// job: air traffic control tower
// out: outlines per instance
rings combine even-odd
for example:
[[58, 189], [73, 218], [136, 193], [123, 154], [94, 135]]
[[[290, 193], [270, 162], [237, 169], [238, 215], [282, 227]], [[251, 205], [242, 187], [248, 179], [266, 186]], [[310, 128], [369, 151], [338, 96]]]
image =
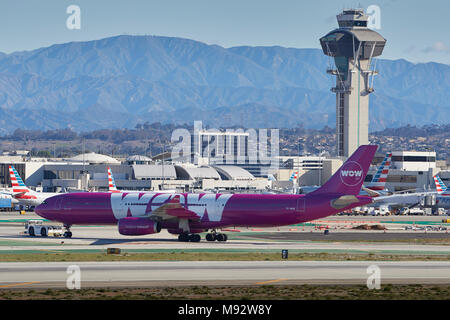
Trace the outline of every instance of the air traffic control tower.
[[336, 143], [338, 156], [350, 156], [361, 144], [368, 144], [369, 106], [369, 94], [373, 92], [373, 76], [377, 73], [372, 65], [373, 58], [381, 55], [385, 45], [386, 41], [381, 35], [367, 27], [368, 18], [363, 9], [346, 9], [337, 16], [339, 28], [332, 31], [320, 39], [321, 46], [325, 55], [334, 58], [335, 68], [330, 66], [326, 72], [336, 76], [336, 86], [330, 89], [336, 94]]

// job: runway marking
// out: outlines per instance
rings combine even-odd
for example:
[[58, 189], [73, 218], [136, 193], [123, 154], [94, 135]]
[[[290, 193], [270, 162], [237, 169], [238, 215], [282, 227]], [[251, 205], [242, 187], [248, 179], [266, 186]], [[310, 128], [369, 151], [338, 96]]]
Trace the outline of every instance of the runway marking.
[[18, 286], [27, 285], [31, 284], [40, 283], [40, 281], [35, 281], [33, 282], [29, 282], [19, 283], [4, 285], [0, 285], [0, 288], [5, 288]]
[[254, 283], [259, 285], [273, 283], [283, 281], [289, 280], [286, 278], [279, 278], [281, 279], [277, 279], [261, 282]]

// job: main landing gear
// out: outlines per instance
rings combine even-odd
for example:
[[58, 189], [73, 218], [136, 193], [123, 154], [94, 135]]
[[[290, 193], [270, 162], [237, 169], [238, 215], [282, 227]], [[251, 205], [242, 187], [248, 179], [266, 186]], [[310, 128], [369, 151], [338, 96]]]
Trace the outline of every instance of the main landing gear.
[[221, 241], [227, 241], [227, 234], [217, 233], [214, 229], [213, 232], [206, 234], [206, 240], [209, 241], [216, 241], [214, 240]]
[[198, 242], [202, 239], [201, 238], [199, 234], [197, 234], [181, 233], [178, 237], [178, 241], [185, 242]]
[[[185, 242], [200, 242], [201, 238], [202, 237], [198, 234], [192, 234], [188, 232], [185, 232], [178, 235], [178, 241]], [[216, 230], [212, 230], [210, 233], [206, 234], [205, 240], [210, 241], [218, 241], [223, 242], [227, 241], [228, 238], [226, 234], [221, 233], [217, 233]]]
[[72, 236], [72, 232], [70, 230], [71, 225], [64, 224], [64, 227], [66, 230], [63, 235], [66, 238], [71, 238]]

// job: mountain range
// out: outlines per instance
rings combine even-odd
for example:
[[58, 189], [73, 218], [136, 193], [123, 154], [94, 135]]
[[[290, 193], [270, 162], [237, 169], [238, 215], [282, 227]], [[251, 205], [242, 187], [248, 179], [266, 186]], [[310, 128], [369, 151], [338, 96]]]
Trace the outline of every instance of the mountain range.
[[[203, 120], [204, 124], [216, 127], [237, 125], [244, 127], [294, 127], [301, 123], [308, 128], [321, 128], [326, 125], [335, 127], [335, 95], [329, 90], [334, 84], [334, 78], [326, 73], [326, 69], [333, 62], [318, 49], [302, 49], [279, 47], [257, 47], [243, 46], [228, 48], [187, 39], [155, 36], [128, 36], [124, 35], [92, 41], [64, 43], [29, 51], [0, 54], [0, 134], [8, 133], [17, 128], [46, 130], [69, 127], [78, 132], [102, 128], [133, 128], [138, 122], [191, 123], [195, 120]], [[429, 123], [445, 124], [450, 122], [450, 66], [433, 62], [416, 64], [403, 60], [391, 60], [377, 59], [376, 69], [380, 72], [374, 81], [375, 92], [370, 96], [370, 131], [409, 124], [418, 126]]]

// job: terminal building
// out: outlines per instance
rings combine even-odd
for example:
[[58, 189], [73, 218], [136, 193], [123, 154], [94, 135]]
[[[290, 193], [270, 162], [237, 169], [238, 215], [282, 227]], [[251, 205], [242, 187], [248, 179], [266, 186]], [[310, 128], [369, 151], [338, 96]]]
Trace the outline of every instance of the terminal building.
[[0, 187], [10, 187], [9, 165], [13, 165], [24, 180], [26, 185], [39, 191], [51, 192], [68, 191], [108, 191], [107, 167], [111, 168], [118, 189], [154, 191], [171, 189], [181, 192], [197, 192], [202, 190], [213, 191], [236, 191], [245, 192], [266, 190], [269, 180], [262, 178], [257, 178], [247, 171], [237, 166], [199, 166], [188, 163], [173, 164], [168, 162], [155, 162], [145, 158], [135, 156], [126, 159], [123, 163], [109, 156], [93, 153], [89, 153], [71, 158], [52, 161], [45, 159], [34, 159], [18, 157], [0, 157]]
[[[257, 130], [252, 130], [244, 131], [243, 129], [222, 131], [218, 130], [202, 130], [195, 131], [191, 138], [191, 144], [189, 147], [191, 151], [191, 155], [187, 157], [168, 158], [171, 162], [191, 163], [198, 166], [207, 166], [211, 165], [216, 166], [220, 165], [229, 166], [238, 166], [249, 172], [256, 178], [267, 178], [269, 174], [274, 174], [276, 169], [280, 167], [278, 154], [273, 154], [275, 150], [272, 149], [270, 131], [267, 137], [258, 134]], [[264, 141], [264, 153], [260, 150], [262, 138]]]
[[[278, 156], [279, 167], [270, 174], [269, 178], [257, 177], [241, 166], [217, 164], [205, 165], [197, 165], [187, 162], [163, 162], [140, 156], [132, 156], [120, 161], [106, 155], [91, 153], [65, 159], [53, 159], [31, 158], [24, 156], [0, 156], [0, 188], [10, 186], [8, 165], [13, 165], [29, 187], [39, 191], [106, 191], [108, 187], [107, 168], [111, 168], [118, 188], [126, 190], [175, 190], [181, 192], [198, 192], [202, 191], [219, 192], [264, 192], [275, 189], [281, 192], [293, 192], [294, 185], [299, 187], [323, 185], [344, 162], [341, 158], [330, 158], [315, 156]], [[387, 180], [386, 188], [390, 191], [434, 190], [433, 176], [438, 173], [446, 184], [450, 185], [450, 171], [445, 165], [437, 166], [436, 152], [393, 151], [392, 156], [392, 163]], [[365, 180], [371, 180], [384, 155], [377, 154]], [[290, 178], [294, 172], [298, 172], [298, 178], [294, 180]]]
[[[450, 178], [450, 171], [447, 170], [446, 166], [442, 167], [438, 167], [436, 164], [436, 152], [394, 151], [392, 154], [392, 161], [388, 176], [387, 178], [386, 187], [390, 192], [408, 191], [410, 192], [414, 191], [431, 190], [435, 189], [433, 177], [434, 175], [438, 174], [444, 179]], [[371, 167], [365, 181], [371, 181], [374, 174], [375, 174], [377, 166], [382, 160], [385, 155], [378, 155], [374, 160], [374, 165]]]

